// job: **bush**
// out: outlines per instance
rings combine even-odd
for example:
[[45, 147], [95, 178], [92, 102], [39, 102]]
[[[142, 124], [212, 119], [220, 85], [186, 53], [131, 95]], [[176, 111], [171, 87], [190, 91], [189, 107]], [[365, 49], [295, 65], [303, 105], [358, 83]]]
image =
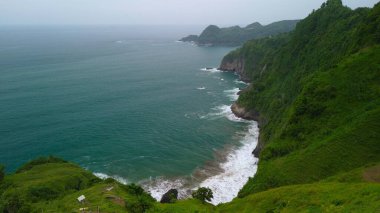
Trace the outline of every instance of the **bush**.
[[36, 202], [40, 200], [52, 200], [56, 198], [60, 195], [60, 193], [59, 189], [52, 186], [40, 185], [37, 186], [29, 187], [28, 194], [30, 197], [32, 202]]
[[154, 204], [154, 200], [149, 195], [143, 194], [145, 195], [138, 196], [135, 198], [130, 200], [126, 200], [125, 202], [125, 206], [128, 211], [128, 212], [135, 213], [143, 213], [147, 211], [148, 209], [152, 208]]
[[207, 201], [211, 201], [213, 197], [213, 193], [211, 189], [210, 188], [202, 187], [200, 188], [196, 191], [192, 193], [192, 197], [201, 201], [204, 203], [207, 199]]
[[133, 183], [126, 186], [127, 193], [128, 192], [130, 194], [140, 196], [138, 195], [143, 195], [144, 193], [144, 189], [140, 186]]
[[1, 212], [6, 213], [27, 213], [31, 212], [31, 208], [30, 204], [26, 202], [26, 201], [21, 195], [21, 194], [15, 191], [11, 191], [6, 193], [1, 197], [0, 206], [0, 208]]

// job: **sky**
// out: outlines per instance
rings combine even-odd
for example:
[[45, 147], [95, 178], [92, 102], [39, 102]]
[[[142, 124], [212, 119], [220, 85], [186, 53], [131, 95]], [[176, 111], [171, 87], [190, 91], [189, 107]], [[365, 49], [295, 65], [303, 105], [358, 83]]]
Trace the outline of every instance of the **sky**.
[[[268, 24], [274, 21], [296, 19], [301, 19], [307, 16], [312, 10], [320, 7], [324, 0], [0, 0], [0, 25], [202, 25], [215, 24], [221, 26], [239, 25], [243, 26], [257, 21], [263, 24]], [[344, 4], [352, 8], [363, 7], [371, 7], [380, 0], [343, 0]]]

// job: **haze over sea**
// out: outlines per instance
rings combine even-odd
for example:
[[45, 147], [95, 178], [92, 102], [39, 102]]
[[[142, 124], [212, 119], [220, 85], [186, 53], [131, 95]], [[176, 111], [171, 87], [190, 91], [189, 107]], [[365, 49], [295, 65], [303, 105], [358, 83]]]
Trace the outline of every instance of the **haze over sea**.
[[189, 190], [200, 185], [211, 187], [216, 195], [214, 203], [230, 201], [256, 168], [256, 160], [251, 153], [256, 144], [258, 131], [256, 123], [243, 121], [233, 116], [228, 106], [237, 98], [238, 89], [247, 86], [230, 73], [201, 69], [207, 67], [218, 67], [222, 57], [233, 48], [201, 47], [175, 41], [182, 36], [199, 32], [200, 28], [131, 26], [119, 27], [9, 27], [0, 28], [0, 162], [5, 164], [8, 172], [13, 171], [24, 162], [40, 156], [53, 155], [75, 162], [102, 177], [111, 176], [127, 182], [140, 182], [158, 199], [164, 192], [172, 187], [179, 187], [181, 196], [187, 196]]

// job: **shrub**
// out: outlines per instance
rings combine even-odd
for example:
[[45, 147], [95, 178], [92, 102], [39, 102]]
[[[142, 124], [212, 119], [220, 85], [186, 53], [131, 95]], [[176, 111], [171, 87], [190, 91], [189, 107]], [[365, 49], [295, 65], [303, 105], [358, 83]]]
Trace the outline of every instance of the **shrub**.
[[56, 198], [60, 195], [60, 193], [59, 189], [52, 186], [41, 185], [37, 186], [29, 187], [28, 194], [30, 197], [32, 202], [36, 202], [40, 200], [52, 200]]
[[133, 183], [126, 186], [127, 193], [128, 192], [130, 194], [140, 196], [138, 195], [143, 195], [144, 193], [144, 189], [140, 186]]
[[31, 208], [30, 204], [26, 202], [26, 200], [22, 197], [20, 193], [17, 192], [12, 190], [2, 195], [0, 203], [0, 208], [1, 212], [8, 213], [27, 213], [31, 212]]
[[202, 187], [200, 188], [196, 191], [192, 193], [192, 197], [201, 201], [204, 203], [207, 199], [207, 201], [211, 201], [213, 197], [213, 193], [211, 189], [210, 188]]
[[135, 213], [143, 213], [147, 211], [148, 209], [152, 208], [154, 204], [154, 200], [149, 195], [143, 194], [145, 195], [137, 196], [136, 198], [128, 200], [125, 201], [125, 206], [128, 211], [128, 212]]

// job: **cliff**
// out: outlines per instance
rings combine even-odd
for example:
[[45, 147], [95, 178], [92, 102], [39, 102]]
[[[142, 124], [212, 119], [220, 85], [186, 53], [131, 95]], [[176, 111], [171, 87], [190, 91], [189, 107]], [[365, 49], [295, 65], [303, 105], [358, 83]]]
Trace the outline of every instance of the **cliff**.
[[242, 94], [232, 108], [235, 114], [242, 117], [257, 119], [260, 123], [260, 136], [259, 147], [256, 153], [261, 150], [257, 175], [248, 182], [238, 195], [243, 197], [270, 189], [295, 184], [309, 184], [368, 164], [380, 162], [380, 128], [376, 123], [380, 118], [380, 91], [376, 85], [380, 85], [380, 44], [379, 31], [380, 3], [371, 9], [367, 8], [351, 9], [342, 5], [341, 0], [329, 0], [299, 23], [293, 32], [277, 36], [249, 41], [241, 47], [225, 56], [220, 66], [224, 70], [234, 71], [245, 78], [249, 78], [252, 86]]

